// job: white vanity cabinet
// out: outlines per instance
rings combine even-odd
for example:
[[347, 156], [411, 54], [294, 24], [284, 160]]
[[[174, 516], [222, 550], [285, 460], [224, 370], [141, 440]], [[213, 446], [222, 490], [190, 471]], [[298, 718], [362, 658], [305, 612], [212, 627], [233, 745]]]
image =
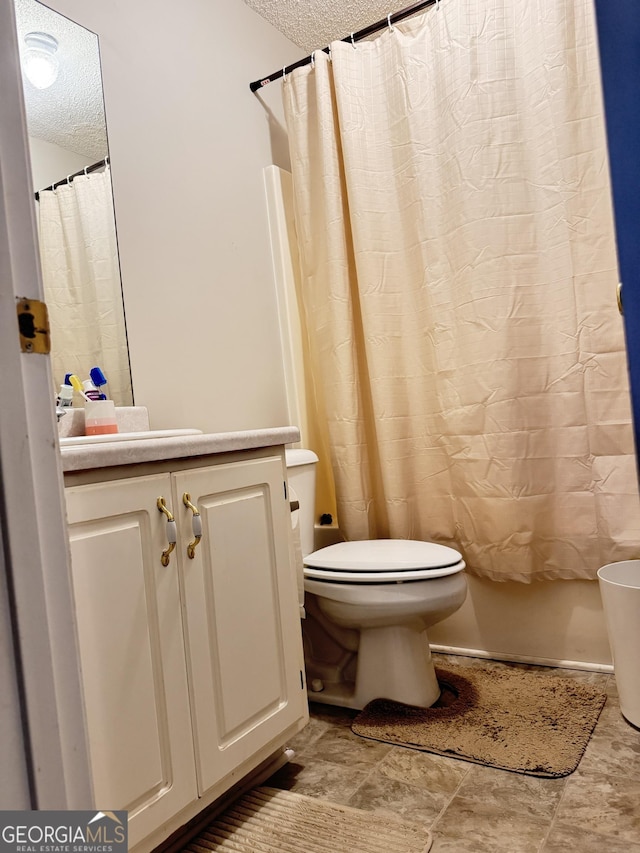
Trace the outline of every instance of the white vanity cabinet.
[[130, 845], [136, 844], [159, 824], [189, 804], [198, 794], [193, 765], [193, 744], [177, 564], [161, 565], [160, 556], [166, 545], [165, 523], [155, 504], [159, 495], [171, 502], [171, 478], [168, 473], [65, 488], [69, 528], [76, 616], [96, 809], [127, 809], [130, 813]]
[[[67, 485], [66, 494], [77, 621], [96, 808], [129, 810], [129, 847], [149, 850], [222, 794], [277, 749], [307, 721], [307, 709], [296, 582], [289, 556], [290, 515], [285, 493], [282, 451], [205, 457], [155, 466], [134, 466], [139, 475], [112, 479]], [[172, 527], [176, 532], [176, 546], [162, 565]], [[161, 497], [175, 520], [174, 526], [156, 504]]]

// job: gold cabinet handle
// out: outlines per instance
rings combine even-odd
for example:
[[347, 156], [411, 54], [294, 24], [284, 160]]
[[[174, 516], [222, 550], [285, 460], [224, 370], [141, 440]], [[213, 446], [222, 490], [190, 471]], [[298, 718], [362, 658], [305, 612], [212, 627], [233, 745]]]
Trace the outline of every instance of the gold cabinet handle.
[[190, 559], [194, 559], [195, 555], [195, 550], [202, 537], [202, 521], [200, 513], [196, 506], [192, 502], [191, 504], [190, 494], [185, 492], [182, 499], [185, 506], [192, 511], [192, 525], [194, 540], [187, 545], [187, 554]]
[[163, 497], [157, 498], [157, 507], [160, 512], [164, 513], [167, 518], [167, 538], [168, 544], [166, 549], [162, 552], [161, 559], [161, 564], [165, 567], [169, 565], [170, 559], [170, 555], [175, 548], [177, 540], [177, 534], [176, 523], [173, 515], [167, 507]]

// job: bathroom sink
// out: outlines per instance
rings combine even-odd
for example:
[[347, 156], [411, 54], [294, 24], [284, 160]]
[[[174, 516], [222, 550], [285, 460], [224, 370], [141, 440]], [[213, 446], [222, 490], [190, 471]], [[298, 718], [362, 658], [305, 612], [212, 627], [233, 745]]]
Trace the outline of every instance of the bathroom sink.
[[77, 447], [87, 445], [136, 440], [171, 438], [202, 434], [202, 431], [198, 429], [163, 429], [132, 432], [125, 432], [84, 436], [86, 435], [60, 437], [60, 448], [73, 447]]

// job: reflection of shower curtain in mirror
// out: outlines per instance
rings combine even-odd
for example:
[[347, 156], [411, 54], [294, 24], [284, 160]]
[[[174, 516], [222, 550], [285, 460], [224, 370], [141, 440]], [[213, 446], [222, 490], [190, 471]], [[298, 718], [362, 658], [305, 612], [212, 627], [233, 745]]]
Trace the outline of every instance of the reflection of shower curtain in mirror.
[[93, 366], [100, 366], [108, 379], [108, 395], [119, 405], [131, 405], [131, 385], [116, 241], [110, 171], [108, 167], [102, 172], [79, 177], [53, 191], [40, 192], [39, 211], [40, 241], [45, 297], [48, 307], [52, 332], [52, 367], [56, 388], [64, 379], [65, 373], [72, 372], [85, 379]]

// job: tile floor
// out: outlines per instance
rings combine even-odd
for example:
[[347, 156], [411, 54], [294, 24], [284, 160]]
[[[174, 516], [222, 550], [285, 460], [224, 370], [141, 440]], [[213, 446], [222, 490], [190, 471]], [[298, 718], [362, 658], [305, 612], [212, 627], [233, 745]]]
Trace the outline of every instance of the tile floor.
[[[582, 680], [606, 690], [608, 697], [591, 740], [575, 773], [561, 779], [543, 779], [489, 768], [462, 761], [363, 739], [351, 733], [350, 724], [357, 712], [312, 703], [310, 724], [289, 745], [297, 751], [294, 760], [264, 783], [361, 809], [390, 813], [425, 825], [433, 834], [432, 853], [559, 853], [574, 850], [578, 853], [640, 853], [640, 731], [627, 723], [620, 714], [614, 675], [533, 666], [536, 671]], [[514, 664], [436, 655], [436, 665], [454, 661], [464, 665], [502, 667]]]

